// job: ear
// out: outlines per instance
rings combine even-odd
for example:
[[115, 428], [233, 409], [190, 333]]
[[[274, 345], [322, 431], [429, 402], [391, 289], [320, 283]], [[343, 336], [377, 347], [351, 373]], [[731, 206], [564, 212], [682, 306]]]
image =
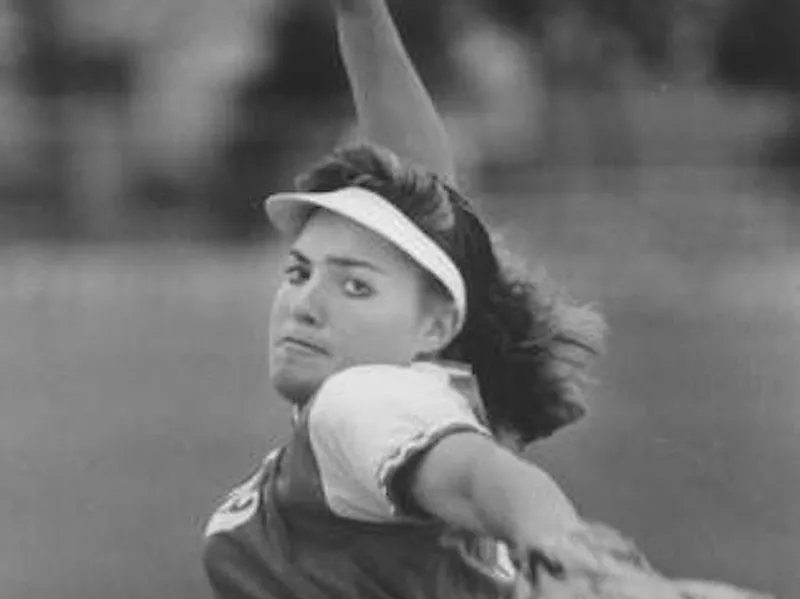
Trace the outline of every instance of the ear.
[[437, 302], [435, 306], [430, 309], [424, 318], [420, 332], [420, 354], [433, 355], [446, 348], [457, 334], [458, 315], [453, 305]]

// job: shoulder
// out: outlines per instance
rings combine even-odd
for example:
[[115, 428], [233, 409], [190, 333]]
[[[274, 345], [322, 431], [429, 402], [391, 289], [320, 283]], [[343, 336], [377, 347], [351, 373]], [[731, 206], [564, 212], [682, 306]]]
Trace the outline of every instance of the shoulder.
[[352, 391], [359, 389], [372, 389], [379, 384], [385, 392], [400, 391], [396, 388], [388, 385], [393, 383], [411, 386], [418, 389], [430, 390], [438, 388], [447, 388], [449, 384], [448, 374], [445, 370], [435, 367], [425, 368], [414, 365], [369, 364], [350, 367], [341, 371], [328, 378], [322, 386], [320, 392], [333, 389], [345, 389]]
[[394, 476], [415, 458], [446, 436], [458, 432], [470, 431], [485, 435], [489, 432], [479, 421], [466, 398], [455, 389], [446, 370], [435, 367], [371, 365], [348, 368], [329, 378], [319, 389], [307, 411], [308, 436], [318, 467], [327, 503], [336, 514], [368, 520], [388, 521], [405, 512], [406, 483]]
[[450, 390], [449, 382], [446, 373], [406, 366], [383, 364], [373, 364], [350, 367], [328, 378], [319, 389], [318, 398], [344, 394], [349, 396], [358, 397], [392, 396], [407, 395], [414, 392], [435, 392], [444, 393]]
[[448, 374], [444, 370], [380, 364], [351, 367], [332, 376], [321, 386], [314, 400], [311, 411], [316, 417], [334, 415], [340, 412], [349, 419], [361, 413], [371, 420], [378, 415], [389, 416], [400, 413], [420, 415], [433, 412], [471, 412], [467, 400], [451, 384]]

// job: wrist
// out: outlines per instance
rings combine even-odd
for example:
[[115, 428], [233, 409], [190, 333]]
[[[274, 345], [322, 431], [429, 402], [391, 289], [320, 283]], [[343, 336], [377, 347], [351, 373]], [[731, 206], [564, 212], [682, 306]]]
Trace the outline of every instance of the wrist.
[[552, 515], [548, 518], [535, 521], [528, 526], [520, 527], [511, 541], [518, 550], [528, 550], [535, 547], [548, 547], [562, 544], [584, 529], [586, 525], [574, 512], [567, 511], [556, 516]]

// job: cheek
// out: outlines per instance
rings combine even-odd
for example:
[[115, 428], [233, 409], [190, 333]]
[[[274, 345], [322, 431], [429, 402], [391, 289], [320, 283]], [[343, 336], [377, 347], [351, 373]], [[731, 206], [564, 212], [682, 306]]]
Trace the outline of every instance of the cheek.
[[404, 308], [404, 304], [394, 301], [383, 301], [357, 306], [341, 321], [349, 323], [349, 326], [337, 327], [342, 350], [348, 362], [360, 363], [367, 362], [406, 363], [417, 353], [416, 342], [416, 319], [414, 314]]
[[281, 324], [284, 323], [289, 316], [288, 298], [283, 286], [278, 288], [273, 298], [269, 313], [269, 331], [270, 340], [274, 339], [274, 336], [280, 329]]

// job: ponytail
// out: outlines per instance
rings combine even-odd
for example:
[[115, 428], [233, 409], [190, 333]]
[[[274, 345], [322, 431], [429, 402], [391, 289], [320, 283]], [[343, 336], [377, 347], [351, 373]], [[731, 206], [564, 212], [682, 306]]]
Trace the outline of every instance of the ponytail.
[[460, 267], [467, 276], [469, 314], [464, 328], [445, 353], [446, 357], [470, 363], [476, 375], [490, 424], [494, 430], [511, 432], [527, 443], [550, 436], [559, 429], [577, 421], [586, 414], [583, 399], [589, 364], [600, 351], [604, 327], [602, 317], [589, 307], [576, 304], [544, 277], [533, 279], [515, 271], [510, 263], [502, 264], [484, 226], [463, 198], [451, 190], [451, 200], [466, 223], [459, 229], [470, 231], [470, 237], [458, 245], [467, 250], [461, 254], [467, 259]]

